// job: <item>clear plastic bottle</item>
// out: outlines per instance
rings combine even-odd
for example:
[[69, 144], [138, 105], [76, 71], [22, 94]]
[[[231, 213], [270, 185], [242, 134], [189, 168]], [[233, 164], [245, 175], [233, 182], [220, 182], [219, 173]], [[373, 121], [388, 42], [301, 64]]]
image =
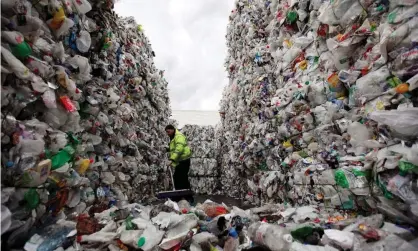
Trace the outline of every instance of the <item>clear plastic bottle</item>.
[[52, 251], [62, 246], [63, 244], [67, 239], [68, 234], [72, 231], [72, 228], [63, 227], [61, 228], [52, 228], [41, 236], [36, 234], [33, 236], [31, 238], [25, 245], [25, 250], [48, 251]]
[[82, 242], [99, 243], [104, 243], [112, 240], [116, 238], [117, 234], [118, 233], [108, 232], [102, 232], [101, 231], [88, 235], [86, 235], [78, 236], [77, 239], [78, 242]]
[[290, 247], [293, 240], [289, 230], [285, 228], [278, 225], [275, 225], [262, 222], [258, 222], [253, 224], [249, 227], [248, 232], [250, 239], [254, 242], [258, 244], [267, 246], [273, 251], [287, 251]]
[[145, 251], [149, 251], [156, 247], [161, 241], [164, 235], [164, 232], [158, 230], [156, 227], [152, 226], [148, 226], [140, 237], [137, 242], [137, 247], [138, 247]]

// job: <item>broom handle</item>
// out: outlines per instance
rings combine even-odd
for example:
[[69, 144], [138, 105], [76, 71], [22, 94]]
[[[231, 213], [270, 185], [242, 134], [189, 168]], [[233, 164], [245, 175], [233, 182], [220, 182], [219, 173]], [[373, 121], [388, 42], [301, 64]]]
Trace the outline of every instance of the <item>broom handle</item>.
[[170, 166], [168, 167], [171, 179], [173, 187], [173, 191], [175, 191], [174, 179], [173, 178], [172, 169], [171, 171], [172, 167]]

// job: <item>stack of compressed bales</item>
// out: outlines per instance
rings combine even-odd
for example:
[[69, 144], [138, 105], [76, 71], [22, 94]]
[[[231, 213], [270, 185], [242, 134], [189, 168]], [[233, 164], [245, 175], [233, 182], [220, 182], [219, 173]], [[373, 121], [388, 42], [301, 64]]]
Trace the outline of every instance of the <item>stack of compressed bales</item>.
[[[244, 168], [240, 160], [240, 147], [238, 141], [233, 141], [239, 129], [240, 117], [224, 117], [224, 112], [220, 115], [223, 116], [221, 125], [217, 129], [216, 133], [220, 148], [219, 147], [220, 172], [221, 170], [220, 183], [224, 192], [227, 192], [231, 196], [241, 198], [245, 195], [248, 190], [245, 181], [244, 177], [246, 177]], [[221, 102], [223, 111], [227, 108], [224, 107], [229, 105], [230, 100], [226, 100], [224, 94], [224, 98]], [[231, 111], [227, 114], [234, 114], [233, 109], [236, 109], [231, 107]], [[230, 104], [234, 104], [233, 100]]]
[[[416, 119], [418, 115], [417, 100], [418, 73], [416, 66], [418, 62], [416, 42], [418, 4], [414, 1], [333, 1], [329, 2], [313, 1], [251, 1], [239, 0], [231, 14], [227, 37], [229, 52], [226, 62], [230, 83], [225, 89], [221, 104], [223, 149], [222, 174], [223, 184], [253, 202], [285, 202], [295, 205], [317, 204], [327, 207], [372, 211], [377, 209], [392, 217], [398, 216], [406, 220], [413, 214], [416, 218], [417, 196], [415, 189], [418, 155]], [[391, 211], [392, 205], [398, 205]]]
[[242, 182], [242, 167], [238, 160], [237, 152], [229, 148], [232, 143], [227, 139], [230, 139], [229, 134], [225, 134], [225, 127], [221, 124], [217, 125], [215, 133], [215, 138], [218, 143], [218, 159], [220, 174], [219, 181], [219, 185], [224, 193], [232, 197], [242, 198], [246, 191], [246, 186]]
[[215, 138], [215, 127], [211, 126], [186, 125], [181, 128], [181, 132], [186, 136], [189, 145], [192, 151], [191, 165], [189, 173], [189, 177], [192, 188], [195, 193], [202, 194], [211, 194], [215, 193], [218, 185], [219, 176], [218, 163], [218, 156], [217, 149], [219, 148]]
[[150, 200], [157, 191], [167, 189], [161, 185], [166, 178], [161, 172], [166, 165], [165, 150], [166, 141], [164, 126], [171, 114], [166, 83], [163, 73], [156, 68], [153, 62], [154, 53], [140, 26], [131, 18], [120, 19], [112, 11], [112, 1], [45, 1], [7, 0], [2, 2], [2, 50], [1, 134], [2, 168], [2, 217], [11, 214], [11, 229], [2, 229], [2, 233], [11, 233], [15, 238], [9, 239], [9, 248], [18, 243], [18, 236], [25, 234], [23, 230], [31, 228], [36, 221], [50, 214], [62, 216], [73, 212], [80, 213], [100, 204], [106, 208], [114, 204], [122, 205], [132, 201]]

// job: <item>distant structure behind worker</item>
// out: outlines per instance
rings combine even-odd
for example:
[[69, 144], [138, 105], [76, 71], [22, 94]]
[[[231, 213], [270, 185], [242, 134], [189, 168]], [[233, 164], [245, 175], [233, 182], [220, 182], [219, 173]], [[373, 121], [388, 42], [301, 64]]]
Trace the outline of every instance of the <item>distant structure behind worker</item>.
[[199, 126], [209, 125], [214, 126], [220, 122], [220, 116], [218, 111], [208, 111], [188, 110], [173, 110], [171, 119], [175, 119], [178, 123], [178, 127], [179, 129], [183, 127], [183, 126], [187, 124], [192, 125], [201, 125]]

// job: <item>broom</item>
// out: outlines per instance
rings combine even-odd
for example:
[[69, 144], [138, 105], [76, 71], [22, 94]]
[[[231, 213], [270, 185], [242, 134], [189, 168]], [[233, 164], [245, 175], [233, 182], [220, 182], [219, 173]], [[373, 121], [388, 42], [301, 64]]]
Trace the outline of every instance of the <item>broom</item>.
[[158, 193], [157, 196], [158, 199], [165, 199], [169, 198], [170, 199], [174, 198], [178, 198], [190, 196], [193, 196], [194, 193], [193, 192], [191, 189], [187, 189], [175, 190], [174, 181], [172, 172], [171, 167], [168, 167], [168, 168], [173, 186], [173, 190], [171, 191], [163, 191]]

